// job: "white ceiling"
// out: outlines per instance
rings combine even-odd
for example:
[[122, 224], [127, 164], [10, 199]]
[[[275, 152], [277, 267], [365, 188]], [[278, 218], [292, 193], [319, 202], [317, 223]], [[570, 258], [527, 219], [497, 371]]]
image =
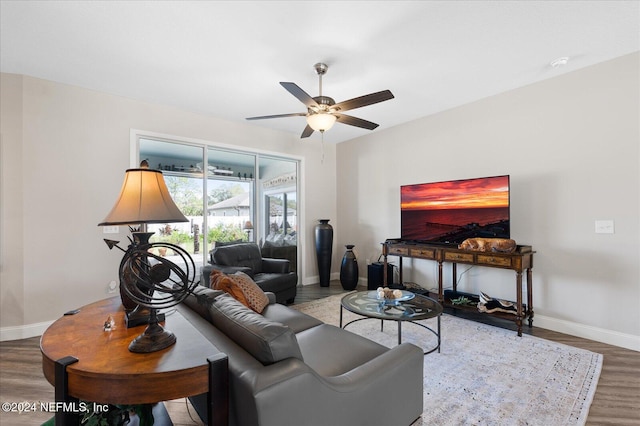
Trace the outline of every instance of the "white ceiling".
[[[303, 105], [277, 83], [292, 80], [313, 97], [318, 95], [318, 80], [312, 65], [323, 61], [331, 67], [323, 79], [323, 94], [339, 101], [386, 89], [393, 91], [395, 99], [352, 111], [348, 114], [378, 123], [384, 129], [492, 95], [640, 50], [640, 1], [220, 1], [0, 1], [0, 62], [1, 72], [22, 74], [224, 118], [229, 120], [301, 134], [305, 124], [303, 116], [246, 122], [245, 117], [307, 111]], [[371, 131], [337, 123], [324, 137], [327, 142], [339, 142], [365, 135]], [[571, 58], [566, 67], [552, 68], [549, 62], [564, 55]]]

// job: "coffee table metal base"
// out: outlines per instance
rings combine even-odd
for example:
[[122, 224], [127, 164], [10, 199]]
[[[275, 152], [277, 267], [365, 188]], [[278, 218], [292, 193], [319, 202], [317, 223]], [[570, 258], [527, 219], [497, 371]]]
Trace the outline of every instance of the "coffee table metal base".
[[[424, 354], [425, 355], [429, 354], [437, 350], [440, 354], [441, 340], [441, 315], [437, 315], [437, 331], [426, 325], [415, 321], [407, 320], [386, 320], [389, 321], [393, 321], [397, 322], [398, 332], [398, 346], [402, 343], [402, 322], [412, 323], [425, 329], [426, 329], [432, 333], [437, 337], [437, 345], [429, 350], [425, 351]], [[346, 329], [347, 326], [355, 322], [364, 320], [377, 319], [377, 318], [363, 316], [362, 318], [358, 318], [348, 322], [343, 325], [343, 314], [344, 306], [341, 305], [340, 316], [340, 328]], [[385, 320], [381, 320], [381, 333], [383, 330]]]

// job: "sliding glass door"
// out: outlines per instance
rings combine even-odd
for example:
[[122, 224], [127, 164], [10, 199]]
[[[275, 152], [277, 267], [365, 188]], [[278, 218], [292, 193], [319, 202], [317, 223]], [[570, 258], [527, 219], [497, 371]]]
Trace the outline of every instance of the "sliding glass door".
[[208, 250], [212, 249], [216, 243], [223, 243], [247, 241], [255, 241], [254, 227], [255, 219], [255, 174], [256, 155], [252, 154], [236, 152], [211, 147], [207, 149], [208, 156], [207, 185], [207, 238]]
[[297, 188], [298, 162], [280, 158], [262, 156], [260, 160], [260, 183], [259, 187], [261, 199], [263, 200], [260, 217], [261, 223], [261, 249], [264, 257], [289, 259], [293, 270], [297, 270], [298, 250], [298, 219]]
[[223, 148], [201, 144], [147, 137], [138, 137], [138, 160], [147, 160], [151, 168], [161, 169], [172, 197], [185, 216], [190, 220], [185, 223], [149, 225], [149, 229], [155, 232], [152, 241], [165, 241], [180, 245], [193, 255], [198, 266], [208, 262], [208, 253], [216, 244], [246, 241], [256, 242], [260, 247], [264, 257], [289, 259], [293, 270], [298, 270], [298, 160]]
[[[204, 181], [202, 172], [197, 165], [202, 162], [204, 151], [202, 147], [178, 144], [161, 140], [141, 139], [139, 147], [139, 161], [147, 160], [150, 168], [162, 170], [165, 182], [174, 201], [189, 221], [184, 223], [147, 224], [147, 230], [155, 233], [151, 238], [150, 242], [168, 242], [179, 246], [194, 255], [203, 254], [201, 231], [204, 225], [202, 220], [204, 211], [203, 196]], [[196, 263], [201, 263], [202, 256], [193, 256]], [[163, 256], [172, 254], [164, 252], [158, 254]]]

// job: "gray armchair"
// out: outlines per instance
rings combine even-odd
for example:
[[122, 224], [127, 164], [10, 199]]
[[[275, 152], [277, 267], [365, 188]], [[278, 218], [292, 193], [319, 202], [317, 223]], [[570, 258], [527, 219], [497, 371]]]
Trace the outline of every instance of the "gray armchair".
[[226, 245], [214, 248], [210, 253], [210, 263], [202, 268], [201, 284], [209, 288], [209, 278], [212, 270], [216, 269], [228, 274], [232, 274], [239, 271], [243, 272], [250, 276], [263, 291], [275, 293], [277, 303], [288, 304], [294, 301], [297, 291], [297, 284], [298, 278], [296, 273], [290, 271], [290, 260], [282, 259], [263, 258], [257, 243], [239, 243], [238, 244]]

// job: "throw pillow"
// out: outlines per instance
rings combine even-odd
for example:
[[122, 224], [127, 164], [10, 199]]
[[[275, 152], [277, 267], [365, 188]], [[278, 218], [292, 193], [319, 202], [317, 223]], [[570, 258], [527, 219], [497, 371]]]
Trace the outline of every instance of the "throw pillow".
[[244, 305], [250, 308], [250, 305], [246, 297], [242, 288], [233, 280], [226, 274], [218, 270], [213, 269], [210, 278], [210, 286], [212, 289], [219, 290], [223, 291], [229, 294]]
[[246, 274], [242, 272], [235, 272], [237, 273], [227, 276], [232, 279], [241, 290], [248, 303], [246, 305], [257, 313], [261, 313], [269, 303], [269, 299], [262, 289]]

